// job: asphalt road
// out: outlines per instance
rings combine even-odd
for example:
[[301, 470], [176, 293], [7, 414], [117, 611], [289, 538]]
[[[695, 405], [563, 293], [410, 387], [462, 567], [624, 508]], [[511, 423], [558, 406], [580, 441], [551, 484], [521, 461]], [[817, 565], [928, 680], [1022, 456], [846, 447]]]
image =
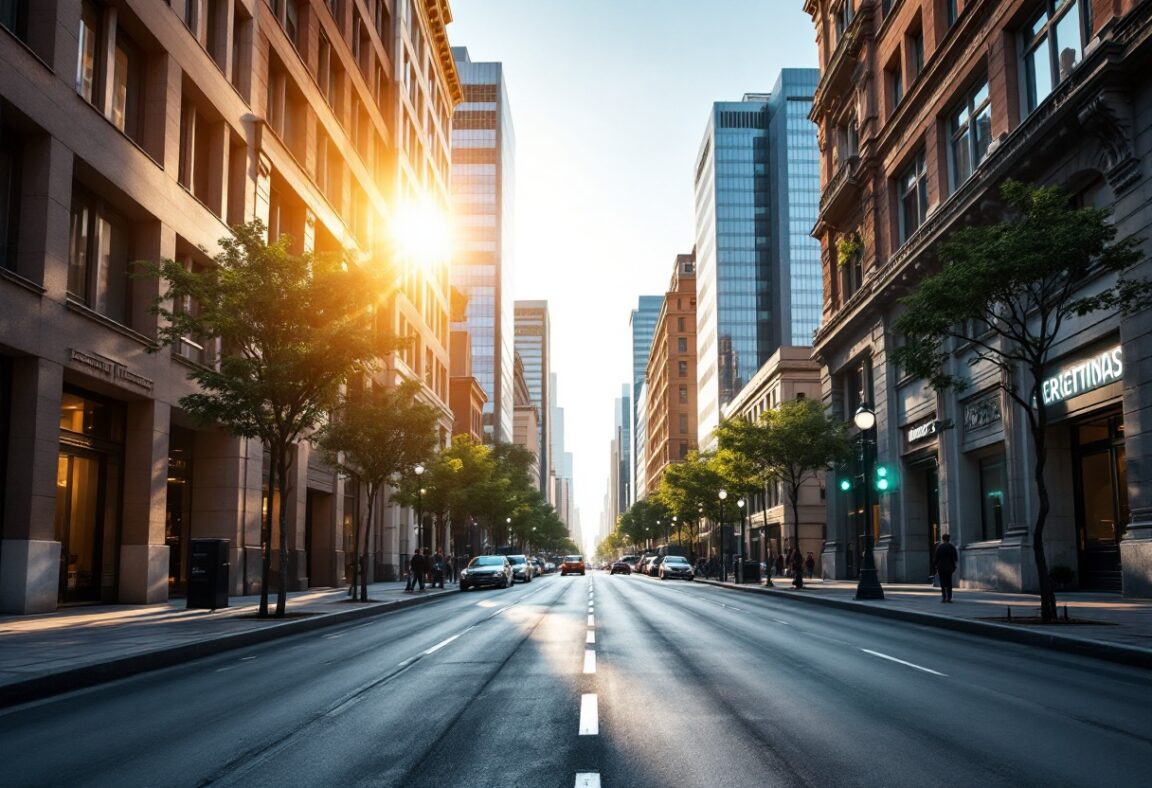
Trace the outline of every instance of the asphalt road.
[[591, 573], [586, 577], [546, 577], [513, 589], [456, 593], [430, 603], [0, 712], [0, 785], [468, 786], [1010, 786], [1152, 786], [1152, 676], [1146, 671], [944, 631], [688, 583]]

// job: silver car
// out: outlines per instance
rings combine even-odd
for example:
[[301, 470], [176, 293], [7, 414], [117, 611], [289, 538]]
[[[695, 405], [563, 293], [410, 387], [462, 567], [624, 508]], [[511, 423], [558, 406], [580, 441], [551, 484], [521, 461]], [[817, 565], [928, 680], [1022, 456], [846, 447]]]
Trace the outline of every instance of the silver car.
[[485, 555], [474, 557], [460, 574], [459, 587], [462, 592], [474, 587], [493, 586], [501, 588], [509, 588], [513, 583], [513, 569], [507, 558], [497, 555]]
[[528, 560], [526, 555], [509, 555], [507, 558], [513, 570], [513, 582], [518, 581], [526, 583], [531, 582], [535, 573], [535, 565]]
[[658, 571], [660, 579], [664, 580], [672, 578], [685, 579], [691, 581], [694, 579], [694, 572], [692, 567], [688, 560], [682, 556], [665, 556], [659, 565]]

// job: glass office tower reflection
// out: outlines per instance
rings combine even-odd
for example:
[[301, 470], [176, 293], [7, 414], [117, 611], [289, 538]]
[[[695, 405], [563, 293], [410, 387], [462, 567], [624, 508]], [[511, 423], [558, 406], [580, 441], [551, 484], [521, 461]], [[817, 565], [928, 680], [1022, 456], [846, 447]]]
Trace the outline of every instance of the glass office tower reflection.
[[819, 246], [808, 235], [816, 220], [820, 188], [815, 126], [806, 119], [819, 73], [816, 69], [783, 69], [771, 94], [746, 94], [740, 102], [714, 102], [695, 167], [697, 298], [698, 432], [700, 449], [712, 448], [712, 432], [719, 421], [721, 408], [738, 393], [780, 345], [808, 345], [819, 321], [822, 292]]
[[550, 369], [550, 326], [547, 300], [521, 300], [514, 303], [515, 322], [514, 335], [515, 350], [522, 359], [525, 378], [533, 404], [537, 406], [540, 454], [539, 463], [542, 492], [554, 503], [550, 480], [555, 474], [553, 459], [556, 450], [552, 426], [555, 402]]
[[468, 330], [472, 340], [472, 372], [489, 397], [483, 412], [485, 441], [512, 442], [513, 433], [514, 324], [512, 290], [513, 261], [512, 254], [514, 187], [514, 134], [501, 62], [472, 62], [465, 47], [454, 47], [452, 51], [464, 92], [464, 101], [456, 107], [452, 122], [452, 188], [457, 240], [450, 284], [468, 298], [464, 324], [453, 325]]

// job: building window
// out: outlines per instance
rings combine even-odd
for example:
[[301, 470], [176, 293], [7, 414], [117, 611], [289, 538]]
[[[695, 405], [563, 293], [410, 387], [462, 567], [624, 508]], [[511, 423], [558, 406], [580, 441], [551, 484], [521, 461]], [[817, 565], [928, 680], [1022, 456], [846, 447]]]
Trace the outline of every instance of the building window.
[[833, 12], [836, 35], [836, 43], [839, 44], [851, 23], [854, 13], [854, 0], [844, 0]]
[[1026, 111], [1031, 112], [1050, 94], [1055, 85], [1066, 79], [1083, 58], [1083, 44], [1091, 28], [1089, 3], [1082, 0], [1044, 0], [1043, 8], [1024, 31], [1024, 62]]
[[899, 238], [901, 246], [919, 228], [926, 216], [928, 201], [928, 190], [927, 173], [924, 152], [917, 154], [911, 164], [897, 179], [899, 206], [898, 214], [899, 226]]
[[330, 107], [336, 107], [335, 82], [332, 71], [332, 52], [331, 45], [326, 35], [322, 33], [319, 36], [318, 59], [316, 76], [319, 89]]
[[678, 377], [687, 377], [687, 373], [688, 365], [686, 361], [678, 361]]
[[679, 414], [679, 434], [687, 434], [688, 430], [688, 418], [687, 414]]
[[142, 144], [142, 110], [143, 76], [146, 65], [143, 53], [121, 30], [117, 30], [112, 82], [111, 120], [116, 127], [138, 144]]
[[1003, 507], [1005, 496], [1006, 475], [1004, 456], [980, 459], [980, 480], [982, 511], [982, 530], [981, 539], [985, 541], [1002, 539], [1003, 535]]
[[678, 399], [681, 404], [685, 404], [688, 403], [688, 388], [684, 385], [680, 385], [678, 388]]
[[73, 189], [70, 223], [68, 290], [69, 294], [94, 310], [118, 322], [125, 323], [128, 315], [130, 288], [129, 270], [130, 242], [127, 222], [85, 190], [77, 187]]
[[685, 317], [677, 317], [677, 331], [685, 331]]
[[952, 187], [953, 191], [968, 179], [987, 153], [991, 135], [990, 101], [987, 81], [982, 81], [977, 87], [968, 93], [964, 100], [953, 112], [949, 120], [950, 152], [952, 171]]
[[686, 459], [689, 451], [689, 446], [688, 442], [684, 441], [679, 441], [679, 459], [682, 460]]
[[300, 17], [299, 4], [298, 0], [284, 0], [284, 16], [283, 23], [285, 31], [289, 39], [297, 50], [302, 50], [301, 41], [299, 41], [300, 27]]
[[924, 38], [922, 30], [918, 30], [908, 35], [907, 42], [910, 80], [915, 80], [923, 70], [924, 64]]
[[98, 106], [101, 98], [100, 87], [100, 75], [97, 56], [102, 29], [102, 9], [90, 0], [85, 0], [82, 4], [80, 26], [78, 38], [78, 53], [75, 86], [78, 93], [89, 103]]
[[897, 52], [892, 62], [886, 70], [886, 78], [891, 98], [891, 109], [895, 110], [903, 99], [904, 93], [904, 87], [901, 56], [899, 52]]
[[682, 336], [678, 338], [678, 352], [683, 353], [687, 352], [687, 338]]
[[23, 158], [23, 148], [21, 138], [11, 129], [3, 126], [0, 130], [0, 267], [13, 271], [17, 270], [17, 242], [21, 196], [21, 165]]
[[958, 16], [958, 0], [943, 0], [944, 15], [947, 25], [950, 27], [955, 24]]
[[0, 24], [19, 38], [27, 41], [28, 0], [0, 0]]

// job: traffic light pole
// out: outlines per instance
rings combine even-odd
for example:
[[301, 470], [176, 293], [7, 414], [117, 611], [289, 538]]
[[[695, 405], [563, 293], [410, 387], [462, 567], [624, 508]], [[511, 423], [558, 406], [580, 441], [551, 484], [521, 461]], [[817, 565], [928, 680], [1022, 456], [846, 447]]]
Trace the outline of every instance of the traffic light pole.
[[873, 548], [873, 531], [869, 471], [870, 462], [874, 457], [869, 457], [868, 447], [875, 449], [874, 428], [860, 431], [860, 448], [864, 512], [865, 543], [862, 565], [860, 570], [855, 598], [859, 600], [869, 600], [884, 599], [883, 589], [878, 579]]

